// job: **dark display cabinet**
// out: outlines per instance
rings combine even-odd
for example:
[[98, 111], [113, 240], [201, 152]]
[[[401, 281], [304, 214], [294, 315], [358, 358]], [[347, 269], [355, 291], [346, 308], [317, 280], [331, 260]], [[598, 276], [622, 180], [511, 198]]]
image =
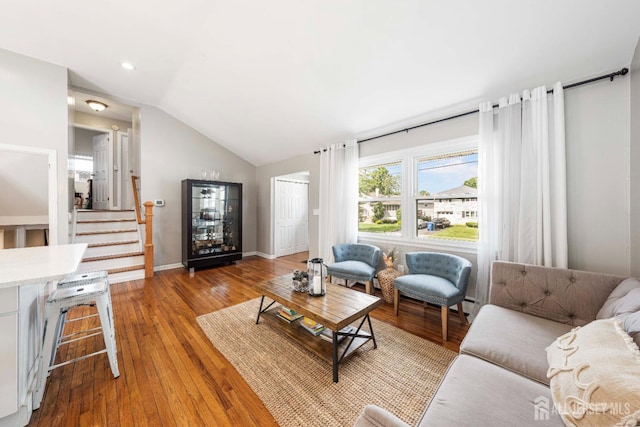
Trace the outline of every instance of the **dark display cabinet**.
[[201, 268], [233, 262], [242, 258], [242, 184], [225, 182], [187, 179], [182, 181], [182, 263], [187, 268]]

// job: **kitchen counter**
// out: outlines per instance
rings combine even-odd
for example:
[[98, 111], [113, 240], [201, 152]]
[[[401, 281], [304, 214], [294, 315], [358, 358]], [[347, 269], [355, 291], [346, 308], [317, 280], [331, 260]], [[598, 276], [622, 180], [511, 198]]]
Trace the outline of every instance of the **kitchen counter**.
[[86, 243], [74, 244], [0, 250], [0, 289], [38, 283], [43, 283], [62, 279], [66, 276], [75, 273], [87, 247]]

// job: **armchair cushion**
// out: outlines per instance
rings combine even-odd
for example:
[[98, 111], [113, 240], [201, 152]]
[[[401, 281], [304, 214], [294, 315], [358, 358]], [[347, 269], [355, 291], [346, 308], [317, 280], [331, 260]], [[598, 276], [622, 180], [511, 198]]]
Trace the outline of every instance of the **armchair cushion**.
[[407, 296], [442, 306], [450, 306], [462, 301], [465, 296], [454, 284], [445, 278], [424, 274], [410, 274], [396, 278], [394, 282], [394, 287]]
[[375, 275], [376, 269], [365, 263], [360, 261], [343, 261], [341, 262], [335, 263], [327, 267], [327, 271], [329, 275], [350, 280], [371, 280]]
[[327, 273], [332, 276], [350, 280], [354, 280], [371, 281], [375, 275], [380, 260], [381, 252], [379, 248], [375, 246], [366, 244], [352, 243], [354, 244], [339, 244], [332, 247], [335, 263], [327, 266]]
[[409, 274], [422, 274], [440, 277], [446, 279], [459, 289], [465, 295], [471, 271], [471, 262], [455, 255], [445, 253], [425, 252], [412, 252], [406, 254], [406, 260]]

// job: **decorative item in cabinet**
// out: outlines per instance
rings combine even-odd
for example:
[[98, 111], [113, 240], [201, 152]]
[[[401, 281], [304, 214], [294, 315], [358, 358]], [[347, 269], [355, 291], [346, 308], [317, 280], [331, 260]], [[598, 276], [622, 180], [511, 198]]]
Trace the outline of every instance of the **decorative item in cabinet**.
[[182, 263], [187, 268], [204, 268], [222, 264], [229, 264], [242, 258], [242, 184], [216, 181], [186, 179], [182, 181], [182, 230], [183, 234], [182, 251]]

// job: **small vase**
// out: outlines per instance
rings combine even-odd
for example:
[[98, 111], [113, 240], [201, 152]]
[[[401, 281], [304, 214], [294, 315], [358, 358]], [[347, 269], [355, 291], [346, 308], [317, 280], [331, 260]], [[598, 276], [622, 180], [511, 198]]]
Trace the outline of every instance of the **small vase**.
[[381, 289], [383, 300], [388, 303], [393, 303], [394, 295], [394, 279], [401, 274], [396, 270], [391, 267], [389, 267], [381, 271], [377, 275], [379, 284]]

